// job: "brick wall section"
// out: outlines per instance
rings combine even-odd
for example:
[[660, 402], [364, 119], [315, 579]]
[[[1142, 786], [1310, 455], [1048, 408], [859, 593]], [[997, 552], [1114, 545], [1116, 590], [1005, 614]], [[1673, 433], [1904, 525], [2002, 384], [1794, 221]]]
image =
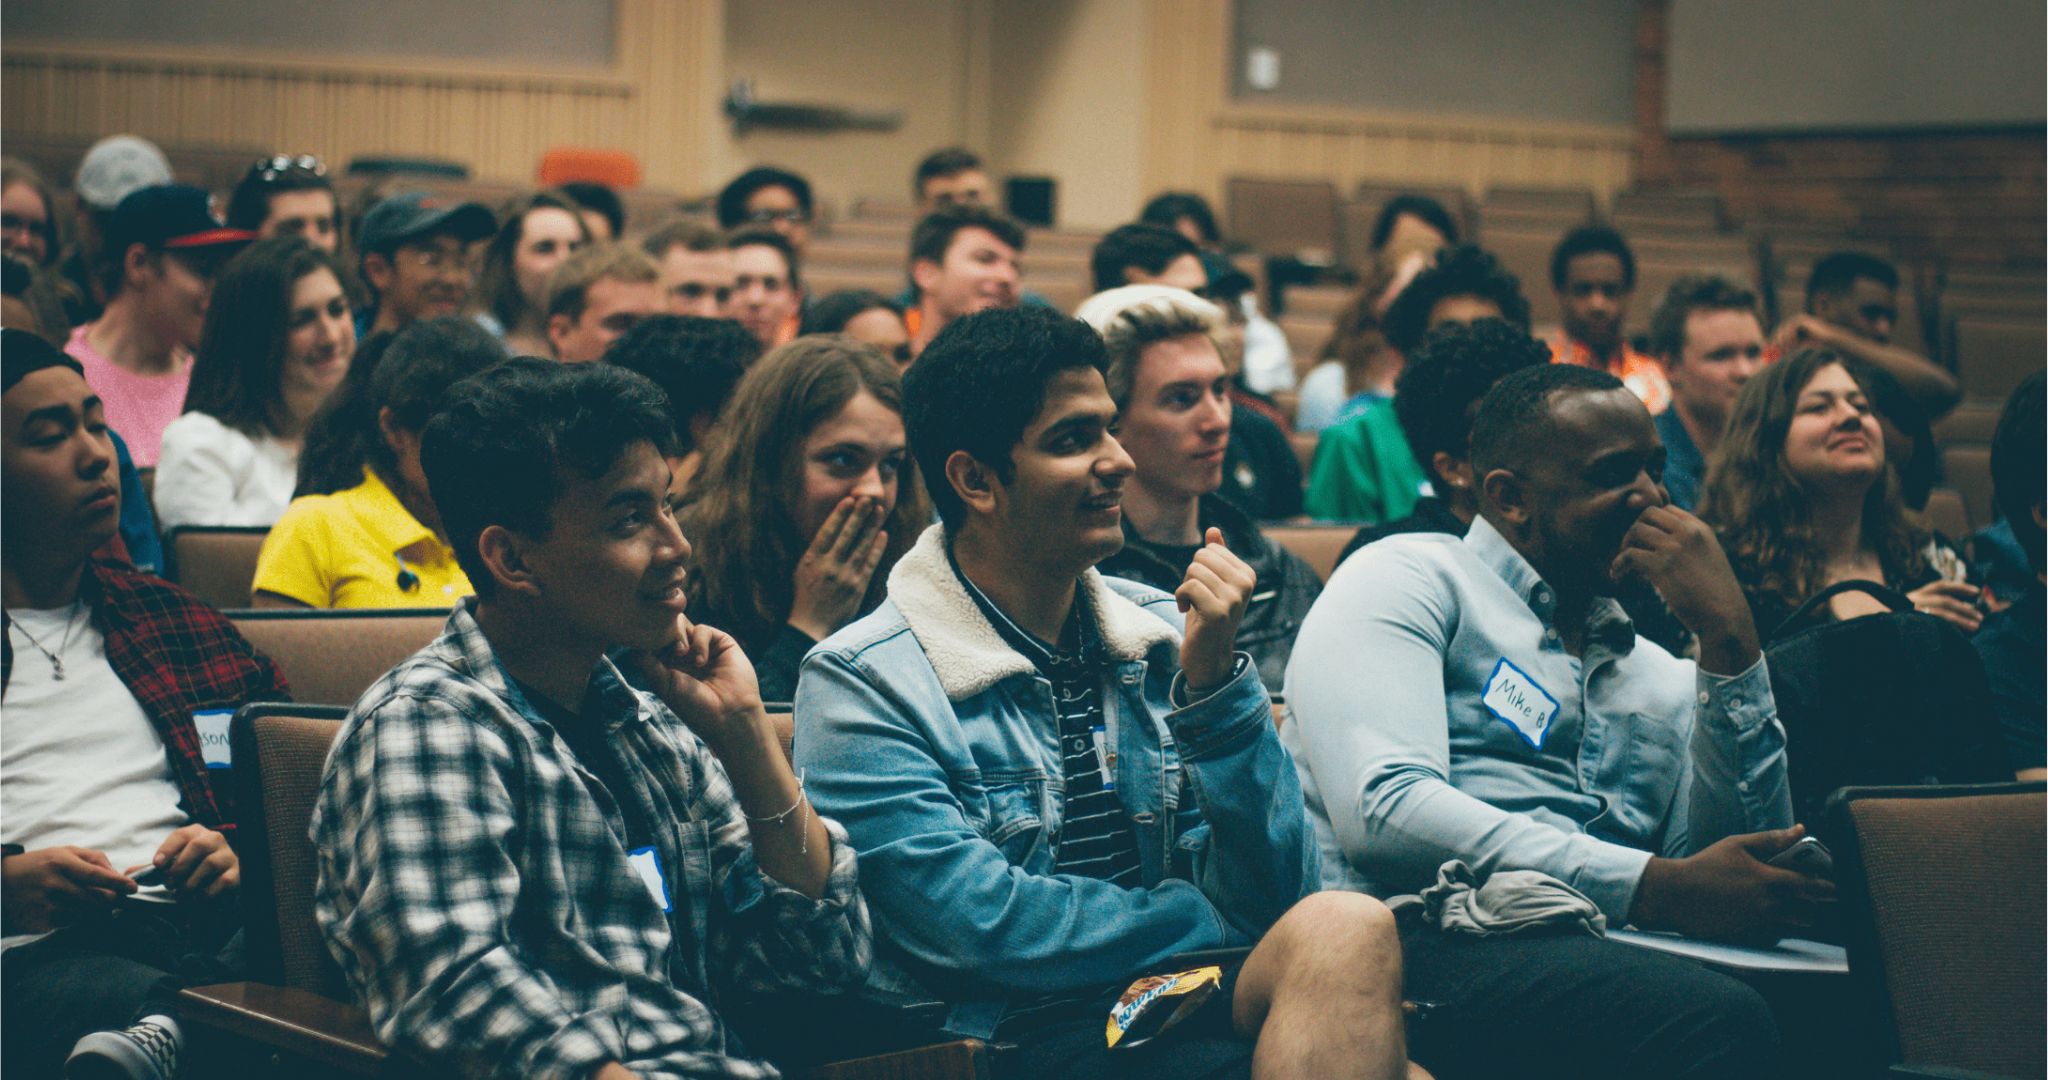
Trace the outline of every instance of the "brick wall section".
[[1732, 218], [1767, 231], [1773, 221], [1794, 221], [1841, 228], [1855, 235], [1893, 243], [1904, 258], [1933, 265], [1997, 265], [2038, 269], [2044, 260], [2044, 221], [2048, 221], [2044, 166], [2048, 143], [2041, 130], [1689, 137], [1673, 138], [1664, 129], [1666, 0], [1641, 0], [1638, 16], [1634, 91], [1638, 132], [1637, 183], [1644, 188], [1708, 189], [1719, 192]]

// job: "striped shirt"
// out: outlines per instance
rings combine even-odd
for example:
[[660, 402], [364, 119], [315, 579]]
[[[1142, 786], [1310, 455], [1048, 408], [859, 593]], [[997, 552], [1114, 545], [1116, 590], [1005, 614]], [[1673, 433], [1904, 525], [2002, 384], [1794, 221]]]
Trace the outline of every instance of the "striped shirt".
[[1061, 640], [1075, 642], [1070, 650], [1048, 644], [1015, 624], [954, 563], [955, 572], [997, 632], [1051, 683], [1061, 753], [1064, 788], [1062, 828], [1055, 838], [1055, 873], [1096, 878], [1129, 888], [1142, 884], [1137, 841], [1126, 811], [1113, 789], [1113, 749], [1106, 736], [1100, 689], [1109, 668], [1084, 591], [1078, 590]]

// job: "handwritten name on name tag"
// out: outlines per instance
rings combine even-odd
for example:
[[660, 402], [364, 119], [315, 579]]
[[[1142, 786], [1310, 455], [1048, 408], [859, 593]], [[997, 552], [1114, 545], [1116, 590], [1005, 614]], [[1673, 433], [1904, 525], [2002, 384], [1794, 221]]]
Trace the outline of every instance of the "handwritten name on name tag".
[[232, 767], [230, 732], [233, 710], [203, 710], [193, 712], [192, 718], [200, 740], [203, 759], [210, 770]]
[[1548, 729], [1559, 709], [1559, 703], [1530, 676], [1503, 657], [1497, 664], [1487, 683], [1482, 702], [1496, 717], [1511, 728], [1533, 748], [1541, 749]]

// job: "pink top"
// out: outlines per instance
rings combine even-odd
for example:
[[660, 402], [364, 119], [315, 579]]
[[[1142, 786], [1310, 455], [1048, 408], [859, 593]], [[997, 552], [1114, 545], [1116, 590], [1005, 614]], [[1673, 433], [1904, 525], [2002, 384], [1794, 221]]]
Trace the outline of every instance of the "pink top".
[[75, 328], [64, 350], [81, 364], [88, 384], [101, 396], [108, 425], [125, 440], [137, 468], [154, 468], [158, 461], [162, 434], [166, 426], [181, 414], [189, 381], [192, 358], [187, 350], [178, 349], [171, 374], [149, 376], [139, 375], [118, 366], [89, 345], [88, 333], [94, 323]]

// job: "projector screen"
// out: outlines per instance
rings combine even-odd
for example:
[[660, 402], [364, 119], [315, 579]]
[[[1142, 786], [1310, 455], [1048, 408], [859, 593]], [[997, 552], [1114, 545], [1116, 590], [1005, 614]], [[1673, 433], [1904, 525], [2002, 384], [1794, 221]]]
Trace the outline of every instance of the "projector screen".
[[1667, 25], [1667, 127], [1673, 135], [2040, 126], [2048, 115], [2044, 106], [2048, 21], [2040, 0], [1671, 0]]

